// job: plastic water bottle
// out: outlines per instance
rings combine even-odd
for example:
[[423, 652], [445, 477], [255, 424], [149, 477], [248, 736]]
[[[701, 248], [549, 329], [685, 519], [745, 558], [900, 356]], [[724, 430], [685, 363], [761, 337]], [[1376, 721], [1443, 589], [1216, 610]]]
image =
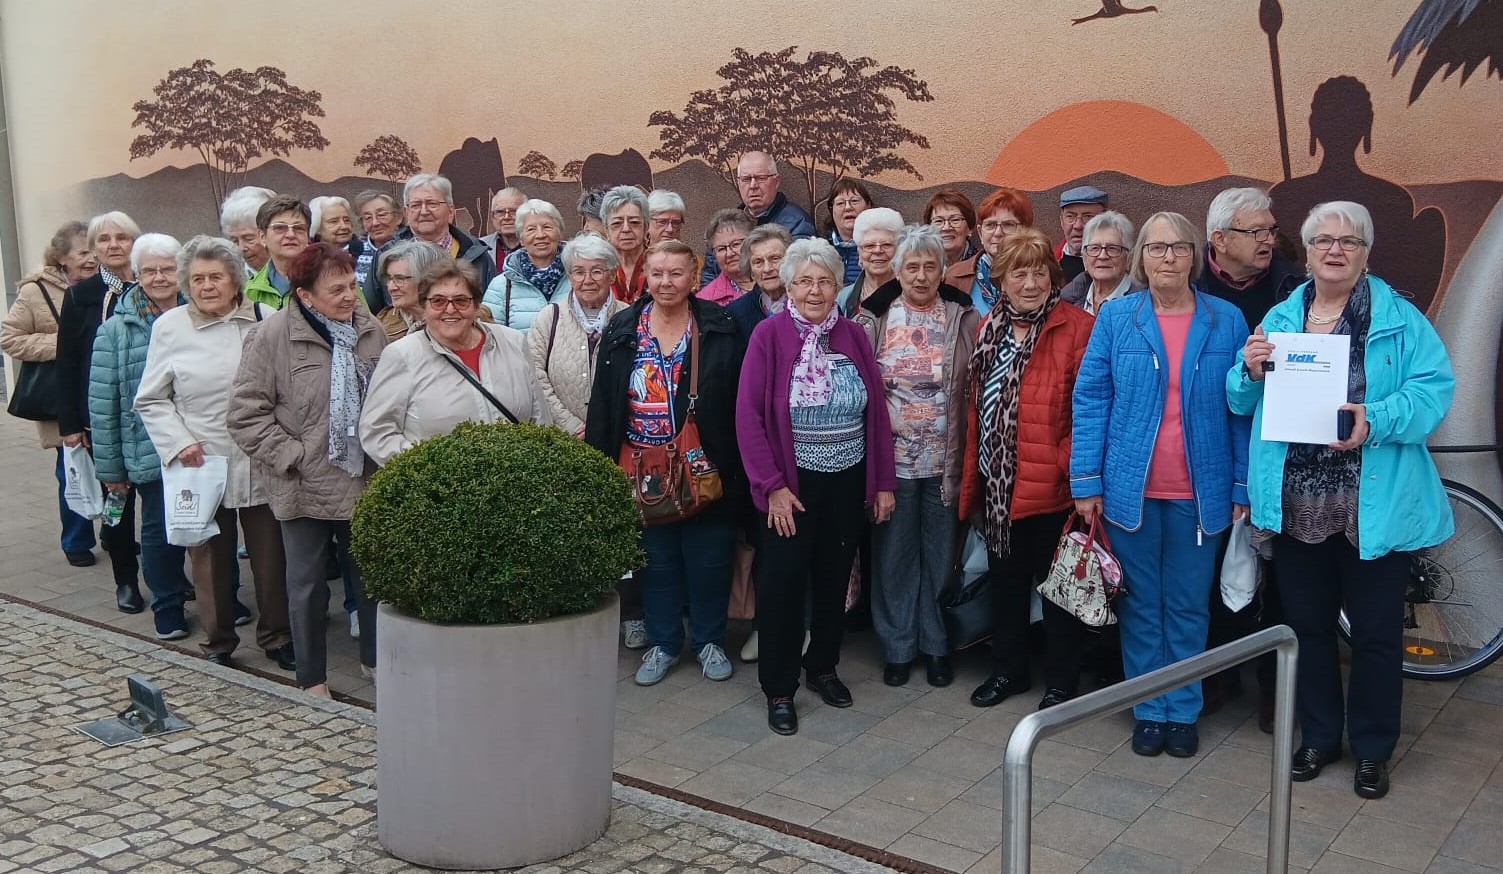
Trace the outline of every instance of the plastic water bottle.
[[126, 491], [119, 491], [107, 490], [104, 510], [103, 523], [107, 526], [115, 526], [120, 522], [126, 505], [127, 495]]

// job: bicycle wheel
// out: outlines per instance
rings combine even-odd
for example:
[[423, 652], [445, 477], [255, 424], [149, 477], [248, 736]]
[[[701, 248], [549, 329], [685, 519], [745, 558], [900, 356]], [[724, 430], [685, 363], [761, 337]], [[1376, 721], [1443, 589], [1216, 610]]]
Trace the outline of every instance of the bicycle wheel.
[[[1406, 677], [1429, 680], [1458, 679], [1487, 666], [1503, 654], [1503, 512], [1482, 494], [1464, 485], [1443, 481], [1455, 519], [1455, 534], [1439, 546], [1413, 553], [1410, 581], [1404, 605], [1403, 673]], [[1340, 633], [1350, 642], [1350, 627], [1344, 610], [1340, 617]]]

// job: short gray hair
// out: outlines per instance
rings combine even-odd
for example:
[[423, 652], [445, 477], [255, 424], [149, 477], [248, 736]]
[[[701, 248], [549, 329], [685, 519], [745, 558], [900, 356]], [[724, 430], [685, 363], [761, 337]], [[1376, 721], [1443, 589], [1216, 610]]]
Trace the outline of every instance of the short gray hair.
[[904, 224], [902, 216], [896, 210], [885, 207], [875, 207], [864, 210], [857, 215], [852, 232], [852, 242], [859, 247], [866, 233], [871, 230], [886, 230], [896, 234], [902, 231]]
[[740, 164], [746, 155], [755, 153], [764, 155], [768, 158], [769, 168], [769, 172], [773, 174], [778, 174], [778, 170], [776, 161], [770, 152], [760, 149], [748, 149], [737, 156], [737, 165], [738, 177]]
[[246, 266], [239, 247], [227, 239], [200, 234], [190, 239], [176, 255], [179, 292], [186, 297], [190, 295], [191, 288], [189, 267], [194, 260], [211, 260], [219, 262], [224, 268], [235, 288], [236, 298], [242, 294], [246, 283]]
[[[1205, 242], [1200, 239], [1198, 230], [1192, 222], [1182, 214], [1175, 212], [1163, 211], [1154, 214], [1144, 221], [1140, 227], [1145, 236], [1150, 224], [1160, 220], [1167, 222], [1184, 241], [1191, 242], [1195, 249], [1190, 258], [1190, 272], [1189, 279], [1192, 283], [1198, 279], [1203, 269], [1204, 259], [1200, 254]], [[1140, 236], [1133, 247], [1130, 268], [1130, 274], [1136, 287], [1146, 287], [1149, 281], [1143, 267], [1144, 249], [1146, 245], [1144, 236]]]
[[895, 254], [893, 260], [894, 270], [901, 270], [907, 258], [912, 255], [929, 254], [936, 255], [941, 271], [947, 267], [942, 238], [933, 226], [925, 224], [912, 224], [903, 227], [898, 235]]
[[394, 196], [386, 192], [369, 189], [357, 194], [354, 201], [356, 211], [363, 210], [366, 205], [376, 200], [384, 200], [393, 210], [400, 209], [401, 205]]
[[413, 239], [404, 241], [392, 246], [380, 254], [376, 266], [376, 276], [384, 282], [386, 268], [393, 261], [404, 261], [408, 263], [414, 278], [421, 276], [432, 265], [448, 257], [448, 253], [431, 242]]
[[605, 262], [608, 271], [615, 271], [620, 266], [620, 259], [614, 248], [597, 233], [589, 231], [576, 235], [563, 248], [561, 256], [565, 270], [570, 270], [578, 260], [597, 260]]
[[512, 186], [508, 186], [496, 192], [492, 196], [490, 200], [490, 207], [494, 209], [496, 201], [503, 197], [510, 197], [521, 196], [525, 202], [527, 198], [527, 194], [520, 189]]
[[1116, 230], [1120, 234], [1123, 246], [1131, 250], [1135, 243], [1135, 231], [1131, 222], [1122, 213], [1108, 210], [1095, 216], [1088, 221], [1083, 230], [1082, 244], [1089, 244], [1097, 231], [1108, 229]]
[[627, 185], [618, 185], [606, 191], [602, 198], [600, 206], [600, 217], [603, 223], [609, 224], [611, 217], [615, 212], [628, 205], [635, 206], [639, 209], [642, 221], [646, 222], [649, 216], [649, 201], [647, 195], [640, 189], [635, 186]]
[[844, 261], [838, 252], [828, 241], [818, 238], [805, 238], [794, 242], [785, 253], [779, 269], [779, 275], [785, 287], [791, 287], [795, 277], [812, 264], [820, 267], [828, 271], [838, 284], [842, 282], [844, 274]]
[[421, 173], [409, 178], [404, 185], [402, 195], [404, 207], [411, 199], [413, 193], [417, 188], [428, 187], [434, 189], [448, 205], [453, 205], [453, 186], [449, 179], [439, 174]]
[[534, 198], [526, 201], [518, 208], [515, 219], [515, 224], [519, 234], [527, 219], [535, 215], [545, 216], [554, 222], [562, 235], [564, 228], [563, 219], [558, 209], [552, 203], [539, 199]]
[[755, 228], [745, 237], [741, 249], [742, 264], [749, 264], [751, 251], [753, 247], [772, 240], [777, 240], [782, 242], [786, 251], [793, 241], [790, 231], [773, 221]]
[[122, 211], [111, 211], [92, 217], [88, 224], [86, 237], [88, 246], [91, 250], [96, 243], [99, 235], [107, 225], [113, 225], [130, 236], [133, 240], [141, 236], [141, 231], [139, 226], [132, 218]]
[[1228, 188], [1217, 194], [1208, 208], [1206, 222], [1206, 236], [1208, 240], [1216, 231], [1224, 231], [1232, 227], [1234, 218], [1237, 213], [1271, 210], [1272, 202], [1268, 194], [1261, 189], [1253, 187]]
[[222, 203], [220, 215], [221, 231], [227, 235], [232, 233], [238, 228], [256, 229], [257, 214], [262, 204], [276, 196], [270, 189], [253, 186], [245, 186], [230, 192]]
[[648, 217], [667, 212], [678, 212], [682, 216], [687, 216], [687, 211], [683, 198], [675, 192], [664, 189], [656, 189], [648, 197]]
[[600, 219], [600, 204], [604, 192], [600, 189], [589, 189], [582, 193], [576, 204], [576, 211], [579, 216]]
[[130, 263], [133, 272], [139, 272], [141, 261], [149, 257], [164, 257], [176, 260], [182, 248], [182, 243], [172, 236], [159, 233], [146, 233], [136, 237], [130, 255]]
[[327, 207], [333, 205], [343, 205], [353, 224], [355, 217], [354, 211], [347, 199], [339, 196], [318, 196], [309, 201], [310, 215], [311, 236], [316, 236], [321, 228], [322, 214]]
[[739, 228], [749, 233], [757, 226], [755, 219], [744, 210], [736, 208], [726, 208], [717, 211], [712, 216], [705, 232], [705, 239], [708, 244], [716, 234], [727, 227]]
[[1370, 249], [1374, 242], [1374, 228], [1370, 212], [1366, 207], [1358, 203], [1349, 201], [1333, 201], [1319, 204], [1313, 208], [1301, 226], [1301, 238], [1305, 246], [1309, 247], [1318, 227], [1325, 222], [1332, 219], [1338, 219], [1352, 228], [1353, 232], [1365, 242]]

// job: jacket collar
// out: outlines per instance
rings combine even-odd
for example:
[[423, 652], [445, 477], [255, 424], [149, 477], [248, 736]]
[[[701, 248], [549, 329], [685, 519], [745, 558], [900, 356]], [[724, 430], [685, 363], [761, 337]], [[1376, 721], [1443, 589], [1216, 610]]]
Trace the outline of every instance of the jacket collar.
[[[860, 305], [860, 309], [866, 310], [879, 317], [884, 316], [893, 304], [901, 295], [902, 290], [900, 280], [894, 278], [880, 287]], [[938, 297], [945, 302], [957, 304], [963, 307], [971, 307], [972, 303], [970, 296], [947, 283], [941, 283]]]
[[[651, 302], [651, 297], [644, 294], [640, 299], [623, 309], [612, 317], [602, 339], [602, 347], [611, 347], [629, 342], [635, 345], [637, 322], [646, 306]], [[735, 334], [737, 330], [735, 324], [726, 313], [724, 308], [716, 306], [691, 294], [689, 304], [693, 319], [703, 333], [710, 334], [714, 333]]]
[[[771, 222], [776, 215], [785, 207], [788, 201], [785, 194], [779, 191], [775, 196], [773, 201], [765, 211], [753, 217], [758, 225], [765, 224]], [[739, 206], [745, 212], [746, 206], [743, 201]]]
[[236, 307], [226, 314], [218, 317], [211, 317], [201, 311], [196, 302], [190, 299], [187, 303], [186, 307], [192, 326], [197, 330], [223, 321], [234, 320], [256, 321], [255, 307], [258, 305], [242, 294]]
[[[332, 344], [315, 325], [311, 323], [303, 305], [296, 295], [289, 295], [287, 306], [281, 311], [288, 321], [289, 341], [294, 342], [306, 342], [318, 344], [326, 348], [332, 348]], [[386, 330], [367, 311], [357, 306], [352, 316], [353, 325], [357, 333], [357, 344], [371, 334], [379, 333], [384, 336]]]
[[[1212, 311], [1204, 293], [1192, 283], [1195, 305], [1182, 359], [1188, 367], [1198, 360], [1202, 348], [1214, 325], [1215, 315]], [[1148, 339], [1157, 352], [1167, 355], [1166, 348], [1153, 307], [1151, 291], [1145, 288], [1136, 297], [1134, 320], [1137, 327]], [[1130, 295], [1123, 300], [1132, 300], [1134, 295]]]
[[[1369, 272], [1366, 276], [1369, 284], [1370, 308], [1369, 338], [1375, 334], [1401, 329], [1405, 324], [1405, 317], [1399, 305], [1400, 293], [1384, 280]], [[1314, 280], [1307, 279], [1292, 290], [1286, 299], [1275, 306], [1264, 320], [1264, 331], [1299, 332], [1303, 330], [1303, 299], [1306, 289]]]

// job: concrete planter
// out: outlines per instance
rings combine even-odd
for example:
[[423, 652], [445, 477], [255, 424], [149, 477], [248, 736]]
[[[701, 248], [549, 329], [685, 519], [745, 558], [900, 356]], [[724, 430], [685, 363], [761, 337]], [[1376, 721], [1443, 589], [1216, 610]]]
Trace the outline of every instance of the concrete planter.
[[435, 868], [470, 870], [517, 867], [561, 857], [588, 845], [606, 831], [611, 809], [612, 760], [619, 605], [614, 594], [595, 611], [526, 625], [438, 625], [411, 618], [387, 605], [379, 607], [377, 690], [378, 825], [380, 842], [393, 854], [412, 863]]

